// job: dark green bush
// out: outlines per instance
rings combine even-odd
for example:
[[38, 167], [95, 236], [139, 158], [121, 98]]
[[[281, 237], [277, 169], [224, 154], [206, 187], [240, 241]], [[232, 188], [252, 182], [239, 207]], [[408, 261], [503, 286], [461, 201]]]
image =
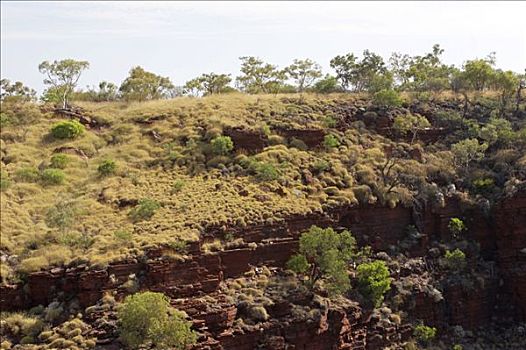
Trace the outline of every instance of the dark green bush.
[[113, 160], [108, 159], [101, 162], [98, 167], [97, 170], [100, 176], [108, 176], [114, 174], [117, 168], [117, 163]]
[[50, 166], [51, 168], [62, 169], [66, 168], [66, 167], [69, 162], [69, 157], [65, 154], [59, 153], [53, 155], [50, 160]]
[[118, 310], [118, 318], [120, 322], [120, 336], [122, 341], [130, 348], [137, 349], [146, 344], [151, 344], [154, 349], [185, 349], [190, 345], [196, 342], [197, 336], [195, 332], [191, 330], [191, 322], [187, 321], [184, 313], [170, 306], [169, 299], [161, 293], [149, 292], [145, 292], [132, 295], [126, 297], [123, 303]]
[[254, 166], [254, 170], [256, 178], [260, 181], [270, 181], [277, 180], [279, 177], [279, 173], [277, 169], [275, 168], [273, 164], [264, 162], [257, 162]]
[[427, 344], [433, 340], [436, 336], [437, 330], [436, 328], [423, 325], [419, 325], [414, 328], [413, 336], [418, 340], [418, 341], [424, 344]]
[[65, 175], [62, 170], [50, 168], [51, 169], [45, 169], [42, 173], [41, 179], [43, 184], [46, 185], [59, 185], [63, 183], [65, 179]]
[[234, 145], [230, 137], [228, 136], [219, 136], [213, 139], [212, 138], [211, 144], [212, 152], [217, 155], [226, 155], [232, 151], [234, 147]]
[[466, 266], [466, 258], [465, 253], [461, 250], [457, 248], [453, 251], [452, 252], [448, 250], [446, 252], [444, 258], [446, 267], [452, 270], [458, 271], [463, 270]]
[[132, 221], [136, 222], [144, 220], [148, 220], [154, 215], [155, 211], [159, 209], [161, 206], [157, 201], [147, 198], [145, 198], [140, 200], [138, 204], [130, 211], [129, 216], [131, 217]]
[[83, 133], [85, 129], [83, 125], [79, 122], [75, 120], [68, 120], [66, 121], [62, 121], [57, 123], [53, 126], [51, 130], [51, 134], [54, 138], [59, 139], [71, 139], [75, 138]]
[[402, 105], [402, 100], [398, 92], [394, 90], [390, 89], [384, 89], [375, 93], [373, 97], [373, 104], [378, 106], [391, 107], [398, 107]]
[[389, 290], [390, 290], [391, 280], [389, 271], [384, 261], [376, 260], [377, 261], [362, 263], [357, 267], [358, 286], [362, 295], [369, 299], [376, 307], [380, 306], [384, 298], [384, 294]]

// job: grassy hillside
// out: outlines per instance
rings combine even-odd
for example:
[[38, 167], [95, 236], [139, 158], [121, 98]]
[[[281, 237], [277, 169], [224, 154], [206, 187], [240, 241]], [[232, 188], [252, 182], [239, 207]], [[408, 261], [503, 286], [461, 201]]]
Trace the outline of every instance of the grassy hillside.
[[[2, 135], [1, 250], [4, 261], [1, 272], [3, 283], [16, 279], [18, 275], [53, 266], [82, 264], [103, 265], [130, 257], [136, 257], [149, 248], [164, 246], [176, 257], [185, 254], [184, 242], [197, 240], [204, 229], [214, 226], [241, 226], [279, 221], [291, 214], [319, 211], [342, 205], [378, 204], [392, 206], [409, 205], [415, 197], [431, 199], [452, 184], [473, 198], [483, 197], [491, 200], [502, 193], [503, 189], [523, 181], [526, 170], [524, 119], [510, 118], [510, 134], [500, 137], [489, 146], [484, 159], [475, 159], [469, 169], [463, 166], [450, 147], [464, 138], [479, 137], [480, 131], [490, 121], [493, 99], [481, 99], [480, 108], [465, 118], [460, 118], [461, 103], [453, 101], [450, 109], [441, 109], [435, 103], [422, 104], [430, 111], [432, 126], [450, 126], [447, 136], [429, 144], [416, 141], [411, 145], [407, 138], [394, 133], [392, 138], [382, 136], [365, 124], [367, 118], [406, 116], [410, 113], [407, 108], [376, 108], [366, 97], [353, 95], [279, 95], [275, 96], [231, 94], [201, 98], [186, 98], [138, 103], [78, 103], [84, 115], [92, 119], [81, 135], [71, 139], [58, 139], [50, 133], [55, 124], [68, 118], [55, 114], [50, 107], [30, 104], [2, 106]], [[225, 129], [239, 126], [269, 141], [268, 146], [255, 152], [230, 147], [223, 136]], [[281, 131], [286, 129], [319, 130], [325, 135], [320, 145], [308, 147], [303, 140], [284, 137]], [[360, 118], [350, 119], [345, 116], [345, 106], [356, 105]], [[405, 107], [414, 105], [410, 98], [406, 98]]]

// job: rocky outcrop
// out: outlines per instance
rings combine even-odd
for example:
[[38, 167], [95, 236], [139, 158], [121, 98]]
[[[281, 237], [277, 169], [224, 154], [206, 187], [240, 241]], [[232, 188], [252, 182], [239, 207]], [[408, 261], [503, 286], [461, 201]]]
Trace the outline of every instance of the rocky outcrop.
[[223, 134], [230, 137], [233, 142], [235, 150], [244, 150], [252, 153], [256, 153], [262, 150], [268, 146], [268, 137], [260, 131], [250, 130], [243, 128], [226, 128], [223, 130]]
[[[418, 227], [421, 237], [412, 251], [415, 256], [427, 256], [431, 241], [447, 241], [451, 239], [447, 224], [452, 217], [462, 217], [470, 228], [466, 235], [469, 239], [479, 242], [482, 255], [486, 260], [484, 273], [477, 272], [466, 286], [454, 279], [445, 281], [441, 292], [444, 300], [438, 301], [427, 291], [414, 291], [410, 306], [405, 309], [411, 317], [439, 327], [457, 325], [471, 329], [487, 324], [493, 319], [504, 315], [520, 320], [526, 318], [526, 191], [498, 203], [490, 214], [475, 206], [467, 206], [456, 197], [447, 198], [445, 206], [421, 206], [417, 209], [400, 207], [392, 209], [376, 206], [366, 208], [340, 207], [327, 212], [292, 216], [272, 225], [226, 228], [236, 237], [243, 237], [245, 245], [238, 248], [205, 254], [201, 252], [200, 243], [224, 235], [225, 228], [209, 227], [203, 236], [203, 241], [190, 246], [186, 258], [179, 260], [165, 258], [162, 249], [148, 252], [145, 261], [128, 261], [111, 265], [101, 270], [91, 270], [81, 266], [73, 269], [58, 268], [29, 275], [25, 285], [1, 286], [0, 306], [5, 310], [27, 309], [38, 304], [46, 305], [55, 298], [77, 298], [81, 307], [95, 304], [105, 292], [114, 292], [118, 299], [134, 290], [144, 289], [163, 292], [174, 300], [174, 305], [187, 311], [194, 321], [194, 327], [206, 335], [195, 349], [284, 349], [292, 347], [307, 349], [378, 349], [397, 342], [410, 334], [411, 330], [405, 326], [381, 327], [356, 305], [345, 308], [328, 309], [318, 322], [295, 321], [290, 319], [290, 305], [281, 303], [269, 308], [270, 319], [251, 328], [238, 329], [233, 325], [237, 311], [232, 302], [221, 297], [218, 293], [222, 280], [241, 276], [254, 266], [263, 265], [281, 267], [297, 248], [299, 234], [313, 225], [350, 229], [361, 244], [367, 244], [377, 251], [388, 251], [407, 238], [407, 227], [412, 224]], [[206, 296], [215, 299], [217, 307], [211, 307], [211, 303], [197, 299]], [[472, 271], [482, 271], [474, 261], [471, 267]], [[432, 258], [426, 263], [430, 272], [434, 263]], [[412, 273], [401, 270], [400, 275]], [[424, 273], [416, 271], [415, 278]]]

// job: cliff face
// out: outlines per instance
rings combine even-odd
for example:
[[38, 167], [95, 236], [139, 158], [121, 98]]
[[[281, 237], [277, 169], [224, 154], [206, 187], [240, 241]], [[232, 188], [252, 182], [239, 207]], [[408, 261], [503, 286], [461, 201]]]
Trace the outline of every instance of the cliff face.
[[[66, 270], [58, 268], [29, 275], [25, 287], [21, 285], [1, 286], [0, 307], [4, 310], [20, 310], [41, 304], [45, 305], [59, 296], [64, 299], [76, 297], [83, 307], [95, 304], [106, 291], [115, 291], [119, 297], [129, 293], [128, 282], [133, 275], [138, 288], [162, 292], [172, 298], [180, 298], [177, 305], [191, 316], [196, 327], [202, 329], [206, 336], [195, 349], [254, 349], [256, 345], [269, 349], [284, 349], [291, 345], [303, 349], [376, 349], [404, 339], [412, 332], [409, 325], [386, 326], [380, 324], [357, 304], [328, 308], [316, 321], [308, 323], [287, 319], [287, 311], [291, 306], [290, 301], [276, 306], [270, 313], [271, 318], [266, 322], [240, 332], [231, 329], [237, 312], [235, 305], [221, 300], [220, 283], [226, 279], [241, 276], [253, 266], [281, 267], [297, 248], [299, 234], [312, 225], [349, 228], [361, 244], [367, 244], [377, 251], [388, 251], [407, 237], [406, 229], [409, 224], [417, 226], [422, 234], [409, 248], [410, 255], [423, 262], [421, 270], [409, 269], [393, 272], [394, 279], [417, 278], [433, 272], [433, 265], [437, 260], [429, 255], [430, 242], [436, 239], [450, 240], [447, 224], [452, 216], [464, 217], [470, 230], [469, 238], [479, 242], [481, 254], [488, 269], [480, 270], [476, 262], [471, 263], [475, 271], [479, 271], [478, 282], [467, 289], [455, 281], [444, 280], [441, 301], [434, 300], [428, 292], [415, 290], [406, 311], [412, 317], [425, 320], [426, 324], [439, 326], [460, 325], [468, 329], [487, 324], [493, 317], [510, 316], [518, 320], [526, 320], [526, 191], [497, 203], [489, 217], [475, 208], [464, 208], [456, 198], [450, 198], [442, 208], [423, 207], [417, 212], [411, 208], [398, 207], [394, 209], [379, 207], [355, 208], [341, 207], [326, 213], [316, 213], [305, 216], [295, 216], [274, 225], [229, 229], [235, 236], [243, 236], [247, 247], [206, 254], [201, 252], [201, 241], [190, 247], [186, 260], [172, 261], [164, 259], [162, 250], [149, 252], [147, 261], [122, 262], [100, 270], [87, 270], [82, 267]], [[206, 295], [212, 297], [222, 307], [209, 311], [193, 299]], [[212, 228], [203, 236], [205, 240], [221, 234], [221, 230]]]

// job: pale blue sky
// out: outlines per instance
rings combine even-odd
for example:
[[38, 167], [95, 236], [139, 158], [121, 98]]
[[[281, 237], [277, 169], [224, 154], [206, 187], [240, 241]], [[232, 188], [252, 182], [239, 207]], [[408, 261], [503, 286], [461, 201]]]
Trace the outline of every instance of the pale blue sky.
[[1, 77], [20, 81], [42, 92], [42, 77], [36, 68], [41, 61], [68, 58], [88, 60], [92, 66], [80, 79], [80, 86], [93, 85], [104, 79], [120, 84], [132, 66], [137, 65], [170, 78], [177, 86], [204, 72], [239, 74], [239, 56], [254, 55], [281, 67], [289, 64], [293, 58], [311, 58], [320, 63], [326, 72], [330, 72], [328, 61], [336, 55], [351, 52], [360, 53], [367, 48], [387, 58], [394, 51], [412, 54], [422, 54], [429, 51], [434, 43], [440, 43], [445, 50], [444, 59], [447, 63], [459, 65], [466, 59], [485, 56], [492, 51], [497, 51], [497, 66], [522, 72], [526, 66], [526, 2], [302, 2], [79, 2], [15, 2], [1, 1]]

